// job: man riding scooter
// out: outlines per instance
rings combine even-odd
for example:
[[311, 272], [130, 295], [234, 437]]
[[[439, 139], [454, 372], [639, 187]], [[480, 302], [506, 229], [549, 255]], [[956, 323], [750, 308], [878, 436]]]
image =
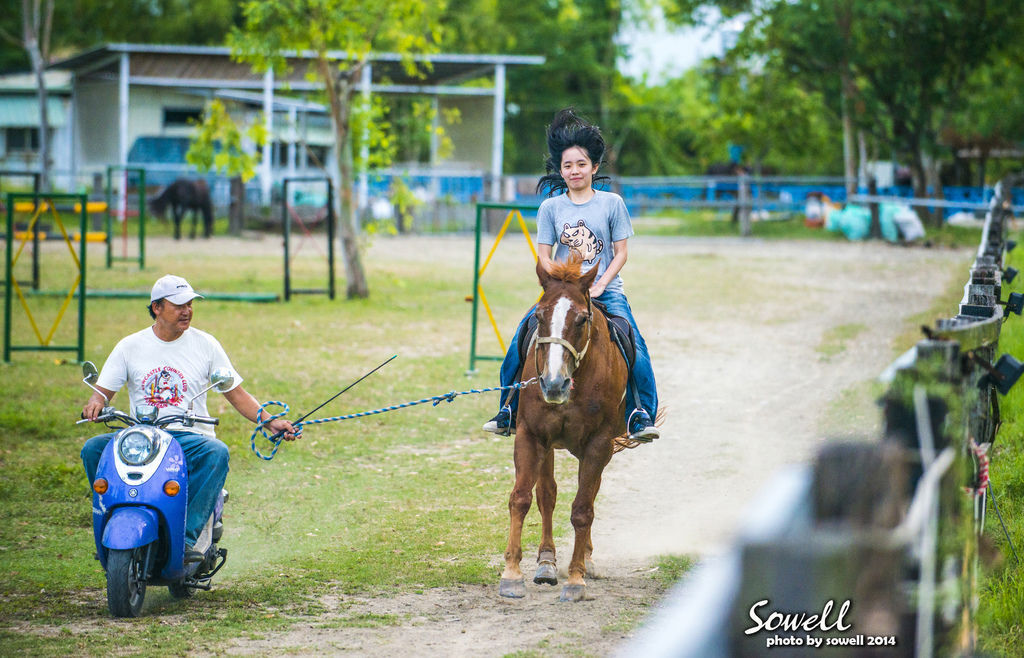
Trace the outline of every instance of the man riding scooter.
[[[153, 285], [148, 311], [154, 321], [152, 326], [124, 337], [109, 355], [96, 381], [95, 391], [83, 407], [82, 418], [94, 421], [122, 387], [127, 386], [131, 410], [141, 406], [156, 407], [159, 417], [181, 413], [179, 403], [205, 388], [215, 370], [227, 371], [233, 378], [233, 386], [223, 394], [241, 415], [255, 423], [260, 422], [260, 403], [240, 385], [242, 377], [238, 375], [221, 345], [213, 336], [191, 326], [194, 298], [203, 299], [184, 278], [167, 274]], [[229, 456], [228, 447], [216, 437], [212, 426], [171, 424], [166, 428], [183, 448], [189, 480], [185, 535], [185, 563], [204, 560], [204, 554], [195, 550], [195, 544], [207, 520], [211, 516], [227, 477]], [[94, 482], [100, 458], [113, 433], [92, 437], [84, 445], [81, 455], [90, 484]], [[291, 422], [278, 417], [265, 425], [274, 433], [281, 432], [286, 440], [295, 440], [296, 432]], [[196, 414], [208, 416], [205, 393], [194, 400]]]

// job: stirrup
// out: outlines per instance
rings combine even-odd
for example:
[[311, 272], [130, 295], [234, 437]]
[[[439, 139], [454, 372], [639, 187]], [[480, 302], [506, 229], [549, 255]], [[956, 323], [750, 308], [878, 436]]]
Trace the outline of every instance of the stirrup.
[[[482, 430], [490, 432], [502, 436], [509, 436], [515, 432], [513, 417], [509, 406], [506, 405], [499, 410], [498, 414], [483, 425]], [[507, 425], [501, 426], [497, 423], [502, 415], [507, 416]]]
[[631, 413], [627, 421], [627, 437], [631, 440], [644, 443], [648, 443], [660, 438], [660, 431], [653, 423], [646, 425], [635, 432], [630, 432], [630, 427], [633, 423], [633, 419], [636, 414], [641, 413], [649, 417], [645, 410], [637, 406]]

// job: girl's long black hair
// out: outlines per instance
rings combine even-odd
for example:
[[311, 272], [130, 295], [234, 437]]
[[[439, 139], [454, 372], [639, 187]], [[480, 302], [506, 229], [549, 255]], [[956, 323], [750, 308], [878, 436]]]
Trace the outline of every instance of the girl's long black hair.
[[[539, 179], [536, 191], [550, 197], [566, 191], [568, 186], [560, 174], [562, 155], [567, 148], [578, 147], [585, 151], [596, 167], [605, 163], [606, 144], [599, 128], [578, 116], [573, 108], [567, 108], [558, 112], [547, 129], [547, 145], [549, 154], [545, 161], [546, 174]], [[594, 175], [594, 184], [608, 182], [610, 178], [604, 175]]]

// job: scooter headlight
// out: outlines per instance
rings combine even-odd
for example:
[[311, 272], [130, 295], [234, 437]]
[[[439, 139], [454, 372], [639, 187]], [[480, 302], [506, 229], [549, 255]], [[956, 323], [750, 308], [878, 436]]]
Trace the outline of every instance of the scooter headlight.
[[140, 427], [134, 427], [127, 430], [121, 435], [118, 445], [118, 451], [121, 458], [126, 464], [134, 466], [141, 466], [150, 462], [159, 452], [160, 445], [158, 436], [155, 431], [150, 428]]

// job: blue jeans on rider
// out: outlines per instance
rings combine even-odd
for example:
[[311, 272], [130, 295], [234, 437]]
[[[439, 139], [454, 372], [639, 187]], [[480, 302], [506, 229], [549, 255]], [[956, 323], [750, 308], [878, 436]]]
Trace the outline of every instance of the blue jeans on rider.
[[[229, 449], [221, 440], [192, 432], [169, 430], [183, 448], [189, 480], [185, 535], [186, 543], [194, 545], [206, 522], [214, 510], [218, 496], [224, 486], [229, 468]], [[81, 455], [90, 485], [94, 480], [102, 452], [115, 433], [108, 433], [91, 438], [84, 444]]]
[[[625, 295], [617, 292], [606, 291], [594, 299], [603, 304], [610, 314], [626, 317], [632, 327], [636, 344], [636, 358], [626, 398], [626, 422], [635, 405], [634, 393], [638, 392], [641, 405], [652, 419], [656, 418], [658, 403], [655, 379], [647, 346], [637, 326], [627, 299]], [[535, 307], [531, 307], [517, 327], [501, 366], [499, 377], [501, 386], [509, 386], [515, 382], [521, 366], [519, 354], [518, 338], [523, 325], [534, 312]], [[504, 391], [499, 402], [499, 409], [506, 405], [510, 408], [514, 419], [518, 403], [518, 390]]]

